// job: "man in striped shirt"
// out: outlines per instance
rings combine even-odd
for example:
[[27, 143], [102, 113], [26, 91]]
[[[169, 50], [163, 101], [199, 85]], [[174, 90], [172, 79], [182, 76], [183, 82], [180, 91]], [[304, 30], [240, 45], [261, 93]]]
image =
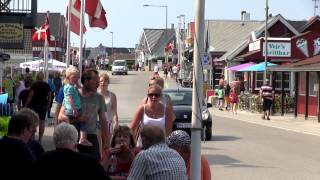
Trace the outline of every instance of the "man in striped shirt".
[[270, 116], [271, 105], [272, 105], [274, 97], [274, 93], [273, 89], [269, 84], [269, 80], [267, 79], [265, 84], [260, 88], [260, 95], [262, 98], [263, 102], [263, 106], [264, 116], [263, 114], [262, 119], [265, 119], [270, 120], [269, 116]]
[[136, 156], [134, 160], [127, 180], [187, 180], [186, 171], [186, 167], [184, 161], [180, 155], [174, 150], [168, 147], [165, 142], [165, 136], [163, 131], [160, 127], [149, 125], [145, 125], [141, 131], [141, 135], [143, 150]]

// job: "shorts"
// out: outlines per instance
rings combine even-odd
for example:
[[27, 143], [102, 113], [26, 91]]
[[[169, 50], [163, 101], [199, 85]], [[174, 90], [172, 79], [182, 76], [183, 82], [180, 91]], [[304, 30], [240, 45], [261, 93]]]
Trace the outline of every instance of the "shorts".
[[272, 101], [272, 100], [267, 99], [263, 99], [263, 111], [270, 110], [271, 109]]
[[33, 107], [30, 108], [33, 110], [38, 114], [40, 120], [44, 120], [46, 119], [46, 115], [48, 107], [44, 105], [40, 106], [42, 105], [37, 105]]

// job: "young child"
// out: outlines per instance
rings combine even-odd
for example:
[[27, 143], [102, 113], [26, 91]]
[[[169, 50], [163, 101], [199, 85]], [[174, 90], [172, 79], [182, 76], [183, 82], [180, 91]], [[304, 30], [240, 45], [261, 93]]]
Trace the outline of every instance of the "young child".
[[219, 106], [219, 110], [223, 111], [221, 110], [223, 110], [224, 96], [224, 87], [223, 86], [219, 86], [219, 89], [217, 91], [218, 102]]
[[[79, 72], [76, 68], [72, 67], [68, 68], [67, 67], [66, 73], [64, 89], [63, 88], [64, 95], [64, 99], [63, 103], [66, 109], [66, 114], [70, 120], [78, 117], [80, 114], [81, 108], [80, 97], [77, 89], [77, 85], [79, 77]], [[86, 132], [85, 131], [86, 127], [86, 123], [80, 123], [80, 135], [79, 144], [87, 146], [92, 146], [92, 143], [87, 140]]]
[[232, 105], [231, 106], [233, 114], [237, 114], [236, 110], [238, 101], [238, 95], [236, 91], [236, 89], [234, 86], [231, 90], [230, 95], [230, 101]]

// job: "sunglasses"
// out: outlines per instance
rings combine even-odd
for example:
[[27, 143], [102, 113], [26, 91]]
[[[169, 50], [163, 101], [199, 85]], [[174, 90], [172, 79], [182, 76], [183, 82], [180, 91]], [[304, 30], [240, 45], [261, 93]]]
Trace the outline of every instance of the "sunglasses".
[[155, 97], [153, 96], [157, 97], [160, 97], [161, 95], [161, 93], [151, 93], [147, 94], [148, 96], [149, 97]]

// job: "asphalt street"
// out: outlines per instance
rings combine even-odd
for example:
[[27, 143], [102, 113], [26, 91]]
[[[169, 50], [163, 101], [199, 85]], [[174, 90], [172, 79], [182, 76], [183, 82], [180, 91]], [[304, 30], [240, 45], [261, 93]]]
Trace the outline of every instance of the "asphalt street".
[[[262, 124], [254, 124], [238, 120], [230, 114], [231, 119], [226, 116], [214, 116], [213, 141], [202, 142], [202, 154], [206, 155], [209, 161], [213, 179], [224, 180], [231, 180], [233, 179], [242, 180], [320, 180], [320, 153], [318, 153], [320, 146], [320, 137], [266, 126]], [[146, 94], [148, 83], [147, 83], [150, 73], [146, 72], [129, 72], [129, 75], [110, 75], [110, 90], [116, 93], [118, 100], [118, 110], [120, 123], [125, 124], [129, 124], [138, 105]], [[47, 127], [45, 134], [45, 141], [43, 142], [46, 149], [52, 149], [52, 127]], [[166, 87], [176, 86], [177, 85], [170, 78], [166, 82]]]

